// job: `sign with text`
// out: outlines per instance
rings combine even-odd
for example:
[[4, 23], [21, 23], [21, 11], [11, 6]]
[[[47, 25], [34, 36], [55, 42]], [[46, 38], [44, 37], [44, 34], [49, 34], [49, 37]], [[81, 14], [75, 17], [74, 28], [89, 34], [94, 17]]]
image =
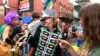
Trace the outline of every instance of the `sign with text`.
[[18, 9], [19, 7], [19, 12], [29, 11], [33, 9], [33, 0], [19, 0], [19, 5]]

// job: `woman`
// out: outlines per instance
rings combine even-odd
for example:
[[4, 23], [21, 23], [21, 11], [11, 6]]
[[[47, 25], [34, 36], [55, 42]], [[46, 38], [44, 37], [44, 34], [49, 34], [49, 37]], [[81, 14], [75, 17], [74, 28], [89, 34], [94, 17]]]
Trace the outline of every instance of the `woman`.
[[84, 7], [80, 10], [79, 14], [80, 20], [80, 24], [82, 25], [84, 32], [85, 39], [83, 44], [81, 48], [78, 53], [79, 54], [75, 53], [75, 52], [72, 47], [68, 42], [63, 40], [58, 40], [61, 42], [59, 43], [62, 48], [64, 48], [68, 49], [68, 50], [71, 55], [72, 56], [78, 56], [76, 55], [83, 56], [100, 56], [99, 51], [100, 53], [100, 4], [95, 3], [97, 4], [92, 4]]
[[[19, 15], [15, 12], [11, 12], [6, 15], [4, 20], [5, 20], [6, 27], [3, 32], [2, 37], [3, 43], [5, 43], [7, 38], [11, 38], [13, 33], [12, 33], [14, 28], [16, 28], [19, 24]], [[13, 37], [14, 37], [14, 36], [13, 35]]]
[[[15, 43], [12, 41], [14, 36], [18, 33], [18, 30], [14, 30], [19, 24], [19, 15], [15, 12], [11, 12], [6, 15], [4, 20], [5, 22], [6, 27], [5, 28], [3, 31], [2, 36], [2, 40], [0, 44], [0, 53], [1, 51], [0, 55], [3, 56], [11, 56], [11, 54], [9, 53], [12, 53], [8, 50], [12, 48], [10, 47]], [[9, 45], [10, 44], [12, 45]]]

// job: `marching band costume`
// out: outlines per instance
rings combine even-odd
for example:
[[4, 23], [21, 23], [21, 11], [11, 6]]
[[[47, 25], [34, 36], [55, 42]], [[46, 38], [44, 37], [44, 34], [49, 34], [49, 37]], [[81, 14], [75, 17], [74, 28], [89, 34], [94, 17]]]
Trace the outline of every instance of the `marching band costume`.
[[[63, 37], [62, 38], [62, 33], [59, 29], [58, 27], [53, 28], [53, 32], [52, 30], [51, 32], [49, 28], [44, 26], [45, 25], [41, 25], [38, 27], [37, 28], [35, 32], [34, 36], [30, 37], [29, 42], [27, 43], [29, 43], [31, 47], [35, 48], [35, 51], [32, 56], [61, 56], [61, 50], [59, 46], [59, 41], [55, 40], [58, 39], [62, 39]], [[41, 17], [51, 17], [55, 15], [52, 13], [55, 13], [51, 10], [46, 10], [44, 14], [46, 14]], [[42, 21], [47, 20], [45, 19], [47, 18], [40, 20]], [[49, 15], [50, 16], [48, 16], [48, 15]], [[54, 18], [55, 17], [53, 17], [53, 18]]]

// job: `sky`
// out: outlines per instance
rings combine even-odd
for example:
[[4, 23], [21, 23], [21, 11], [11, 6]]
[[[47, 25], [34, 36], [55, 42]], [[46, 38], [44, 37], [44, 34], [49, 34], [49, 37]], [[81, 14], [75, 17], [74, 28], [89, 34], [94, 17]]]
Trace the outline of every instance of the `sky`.
[[100, 0], [90, 0], [92, 4], [93, 3], [100, 3]]
[[74, 5], [78, 5], [75, 1], [77, 0], [69, 0], [69, 2], [70, 2]]

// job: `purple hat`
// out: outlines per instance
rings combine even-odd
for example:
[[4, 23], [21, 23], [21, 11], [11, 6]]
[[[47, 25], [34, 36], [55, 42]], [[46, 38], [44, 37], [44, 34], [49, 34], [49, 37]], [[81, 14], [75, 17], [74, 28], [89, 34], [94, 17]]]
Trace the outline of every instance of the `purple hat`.
[[18, 16], [17, 12], [12, 12], [8, 13], [5, 17], [5, 23], [9, 25], [12, 25], [12, 20], [16, 18], [19, 18], [19, 14]]

